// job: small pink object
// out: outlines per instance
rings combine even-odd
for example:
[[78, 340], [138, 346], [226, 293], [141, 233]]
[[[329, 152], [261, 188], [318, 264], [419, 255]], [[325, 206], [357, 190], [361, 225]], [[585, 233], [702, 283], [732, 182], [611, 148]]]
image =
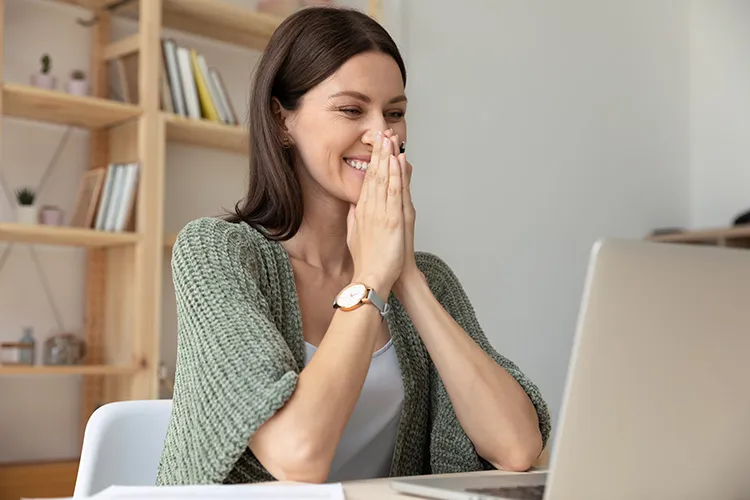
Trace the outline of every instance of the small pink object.
[[55, 207], [43, 207], [41, 214], [41, 220], [44, 225], [58, 226], [62, 224], [63, 212], [59, 208]]

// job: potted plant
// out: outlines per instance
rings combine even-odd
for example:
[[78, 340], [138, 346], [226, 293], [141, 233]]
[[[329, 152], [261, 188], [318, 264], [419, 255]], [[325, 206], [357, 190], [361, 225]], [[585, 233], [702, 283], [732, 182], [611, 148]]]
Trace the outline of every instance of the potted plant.
[[67, 92], [71, 94], [78, 95], [88, 95], [88, 83], [86, 79], [85, 73], [81, 70], [75, 70], [71, 72], [69, 81], [67, 83]]
[[40, 59], [41, 65], [40, 72], [36, 74], [32, 75], [32, 85], [42, 88], [50, 90], [54, 89], [56, 86], [56, 77], [50, 73], [51, 65], [51, 60], [48, 54], [44, 54]]
[[38, 224], [38, 213], [35, 201], [36, 196], [34, 191], [29, 188], [23, 188], [16, 191], [16, 196], [18, 205], [17, 208], [17, 222], [24, 224]]

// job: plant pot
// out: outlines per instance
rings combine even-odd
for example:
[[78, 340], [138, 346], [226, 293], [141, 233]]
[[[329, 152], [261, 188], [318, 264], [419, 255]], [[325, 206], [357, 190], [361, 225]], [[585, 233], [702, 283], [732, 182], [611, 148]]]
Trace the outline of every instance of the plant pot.
[[48, 74], [38, 73], [31, 76], [31, 84], [37, 87], [46, 89], [51, 90], [55, 89], [56, 85], [56, 78], [53, 74]]
[[17, 208], [17, 222], [21, 224], [38, 224], [39, 220], [38, 214], [38, 210], [36, 205], [18, 205]]
[[41, 223], [45, 225], [60, 226], [62, 223], [63, 216], [63, 212], [59, 208], [53, 207], [43, 207], [41, 211]]
[[89, 91], [88, 80], [74, 80], [72, 79], [67, 82], [67, 92], [74, 95], [78, 95], [82, 96], [84, 95], [88, 95]]

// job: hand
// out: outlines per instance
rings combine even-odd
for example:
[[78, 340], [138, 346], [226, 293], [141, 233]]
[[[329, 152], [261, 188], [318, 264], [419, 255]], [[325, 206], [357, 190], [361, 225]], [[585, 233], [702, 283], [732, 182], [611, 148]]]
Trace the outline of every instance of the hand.
[[354, 263], [354, 281], [362, 282], [371, 287], [385, 299], [401, 272], [404, 260], [405, 242], [402, 175], [402, 170], [398, 160], [394, 154], [395, 150], [391, 139], [378, 133], [357, 204], [350, 207], [347, 219], [348, 234], [347, 241]]
[[[394, 284], [394, 290], [398, 293], [403, 287], [406, 281], [416, 278], [426, 281], [424, 276], [418, 268], [416, 264], [414, 245], [415, 222], [416, 214], [410, 192], [410, 185], [413, 168], [411, 164], [406, 160], [405, 153], [400, 153], [397, 158], [401, 169], [402, 186], [403, 192], [402, 200], [404, 215], [405, 240], [404, 261], [401, 274]], [[398, 135], [391, 138], [396, 151], [400, 145]]]

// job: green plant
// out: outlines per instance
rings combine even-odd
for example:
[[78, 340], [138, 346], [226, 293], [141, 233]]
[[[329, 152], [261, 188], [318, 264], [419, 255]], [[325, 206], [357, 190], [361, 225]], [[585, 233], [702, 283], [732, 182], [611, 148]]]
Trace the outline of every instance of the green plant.
[[41, 58], [41, 73], [46, 74], [50, 71], [51, 67], [51, 60], [48, 54], [44, 54]]
[[16, 190], [16, 197], [19, 205], [33, 205], [35, 198], [35, 193], [32, 189], [28, 188], [24, 188]]
[[74, 70], [71, 74], [71, 78], [74, 80], [84, 80], [85, 78], [85, 73], [81, 70]]

